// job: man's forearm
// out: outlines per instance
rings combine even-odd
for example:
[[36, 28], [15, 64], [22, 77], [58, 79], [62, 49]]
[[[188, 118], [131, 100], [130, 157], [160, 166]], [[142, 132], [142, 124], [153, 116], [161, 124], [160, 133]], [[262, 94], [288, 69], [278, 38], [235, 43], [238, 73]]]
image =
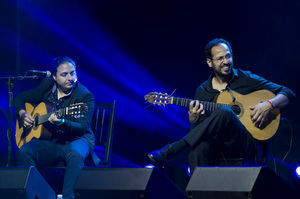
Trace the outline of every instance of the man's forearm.
[[289, 98], [286, 96], [282, 94], [277, 94], [275, 97], [269, 100], [271, 103], [273, 108], [282, 108], [286, 106], [286, 104], [287, 106], [289, 102]]

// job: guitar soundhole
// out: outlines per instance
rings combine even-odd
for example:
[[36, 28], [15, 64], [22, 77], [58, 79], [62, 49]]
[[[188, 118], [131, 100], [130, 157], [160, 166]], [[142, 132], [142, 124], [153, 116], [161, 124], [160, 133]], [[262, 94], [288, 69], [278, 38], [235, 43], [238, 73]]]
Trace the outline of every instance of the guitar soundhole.
[[39, 114], [35, 114], [34, 117], [34, 121], [33, 128], [36, 128], [38, 125], [39, 119], [38, 115], [39, 117]]
[[237, 105], [232, 105], [231, 108], [237, 116], [238, 115], [241, 113], [241, 110], [239, 106]]

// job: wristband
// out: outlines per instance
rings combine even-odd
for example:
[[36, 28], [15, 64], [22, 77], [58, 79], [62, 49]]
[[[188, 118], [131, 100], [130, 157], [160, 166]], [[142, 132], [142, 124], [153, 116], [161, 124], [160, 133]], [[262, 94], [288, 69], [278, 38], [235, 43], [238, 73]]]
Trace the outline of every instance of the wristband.
[[270, 103], [271, 107], [274, 108], [274, 107], [273, 103], [269, 100], [265, 100], [269, 103]]
[[65, 119], [61, 119], [61, 122], [57, 124], [59, 126], [65, 123]]

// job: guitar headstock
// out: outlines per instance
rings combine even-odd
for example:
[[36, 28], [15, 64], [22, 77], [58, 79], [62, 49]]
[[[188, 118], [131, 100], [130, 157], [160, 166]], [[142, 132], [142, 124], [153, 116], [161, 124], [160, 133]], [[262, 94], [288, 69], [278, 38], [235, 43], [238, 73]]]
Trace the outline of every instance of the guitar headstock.
[[84, 115], [87, 111], [88, 110], [88, 106], [84, 103], [75, 103], [77, 104], [73, 104], [66, 108], [66, 114], [71, 116], [74, 117], [78, 118], [79, 117], [83, 117]]
[[152, 92], [148, 93], [148, 94], [144, 96], [145, 100], [149, 102], [150, 103], [160, 105], [164, 105], [171, 104], [171, 98], [166, 92], [165, 94], [156, 92]]
[[56, 113], [59, 118], [64, 116], [67, 115], [71, 116], [76, 118], [83, 117], [86, 112], [87, 112], [88, 108], [88, 106], [84, 103], [75, 103], [77, 104], [73, 104], [63, 109], [61, 109]]

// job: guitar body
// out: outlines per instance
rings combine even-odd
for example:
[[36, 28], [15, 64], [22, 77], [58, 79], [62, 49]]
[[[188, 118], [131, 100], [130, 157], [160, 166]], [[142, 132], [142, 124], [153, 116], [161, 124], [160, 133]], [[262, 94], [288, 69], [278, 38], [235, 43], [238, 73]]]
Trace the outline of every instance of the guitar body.
[[[238, 106], [240, 110], [237, 114], [237, 116], [241, 122], [255, 139], [260, 140], [266, 140], [272, 137], [276, 132], [279, 126], [280, 118], [280, 113], [279, 109], [275, 109], [271, 112], [273, 113], [272, 118], [268, 119], [269, 124], [262, 129], [257, 128], [252, 121], [250, 115], [252, 111], [251, 111], [249, 107], [265, 101], [274, 97], [275, 96], [272, 92], [265, 90], [259, 90], [246, 95], [243, 95], [233, 91], [227, 91], [220, 93], [216, 100], [217, 103], [232, 105]], [[235, 101], [233, 100], [235, 97]]]
[[[34, 123], [33, 127], [29, 128], [25, 128], [22, 126], [20, 126], [18, 120], [16, 123], [16, 136], [15, 134], [16, 139], [16, 143], [18, 147], [19, 148], [26, 143], [30, 142], [33, 138], [42, 139], [50, 139], [52, 135], [47, 129], [40, 124], [41, 125], [35, 125]], [[34, 119], [38, 116], [47, 114], [47, 108], [46, 104], [43, 102], [41, 103], [35, 107], [33, 106], [29, 103], [25, 103], [25, 106], [26, 112], [30, 114]]]

